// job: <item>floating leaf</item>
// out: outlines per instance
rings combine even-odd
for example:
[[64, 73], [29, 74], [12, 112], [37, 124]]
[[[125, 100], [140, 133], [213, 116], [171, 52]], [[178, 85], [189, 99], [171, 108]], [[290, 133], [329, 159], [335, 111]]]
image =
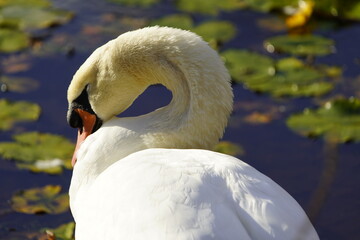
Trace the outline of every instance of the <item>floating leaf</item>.
[[14, 194], [11, 200], [11, 206], [14, 211], [29, 214], [40, 214], [42, 213], [57, 214], [65, 212], [69, 209], [69, 201], [67, 193], [60, 194], [61, 186], [57, 185], [48, 185], [41, 188], [34, 188], [21, 191]]
[[357, 0], [349, 0], [345, 1], [341, 0], [328, 0], [324, 1], [316, 1], [315, 3], [315, 7], [317, 11], [324, 15], [325, 14], [335, 17], [338, 17], [353, 20], [360, 20], [360, 2]]
[[108, 0], [108, 1], [120, 4], [127, 6], [133, 6], [148, 7], [154, 4], [159, 2], [161, 0]]
[[250, 124], [258, 125], [259, 124], [264, 124], [268, 123], [272, 121], [272, 116], [268, 113], [252, 112], [254, 113], [252, 113], [248, 115], [244, 118], [244, 121]]
[[298, 6], [298, 1], [300, 0], [246, 0], [247, 3], [250, 8], [254, 9], [259, 11], [268, 12], [275, 9], [281, 9]]
[[0, 28], [0, 52], [9, 53], [14, 52], [25, 49], [26, 48], [30, 45], [30, 41], [28, 35], [22, 32], [16, 30]]
[[230, 22], [226, 21], [210, 21], [201, 24], [193, 29], [194, 32], [203, 37], [204, 40], [209, 42], [213, 40], [217, 41], [218, 42], [226, 42], [230, 40], [235, 36], [236, 30], [235, 26]]
[[207, 14], [216, 15], [219, 11], [224, 10], [236, 10], [242, 8], [246, 6], [246, 0], [220, 0], [222, 1], [214, 0], [209, 0], [205, 1], [201, 0], [177, 0], [176, 5], [180, 10], [188, 12]]
[[356, 98], [352, 98], [346, 99], [342, 98], [326, 102], [323, 106], [315, 110], [306, 109], [301, 113], [290, 116], [287, 120], [287, 125], [294, 131], [302, 135], [310, 137], [317, 137], [322, 136], [326, 139], [340, 143], [351, 141], [360, 141], [360, 100]]
[[70, 162], [72, 154], [74, 149], [74, 145], [64, 137], [56, 135], [33, 132], [26, 133], [20, 134], [14, 136], [15, 142], [4, 142], [0, 143], [0, 154], [6, 159], [11, 159], [16, 160], [19, 167], [29, 169], [35, 172], [45, 172], [53, 174], [62, 172], [63, 167], [69, 168], [71, 167]]
[[306, 56], [310, 55], [311, 56], [321, 56], [329, 54], [334, 52], [334, 41], [330, 39], [319, 36], [313, 35], [284, 35], [280, 36], [277, 36], [267, 39], [264, 44], [266, 49], [270, 52], [283, 52], [295, 55]]
[[174, 15], [166, 16], [166, 17], [152, 21], [149, 25], [154, 25], [165, 26], [184, 29], [185, 30], [189, 30], [196, 33], [202, 37], [206, 41], [211, 43], [215, 49], [219, 43], [227, 42], [234, 37], [236, 32], [236, 28], [231, 22], [225, 21], [208, 21], [194, 27], [194, 22], [190, 16], [182, 14], [176, 14]]
[[75, 223], [74, 222], [70, 222], [70, 223], [63, 224], [58, 227], [54, 229], [45, 229], [46, 233], [49, 235], [54, 236], [54, 239], [59, 240], [73, 240], [74, 238]]
[[39, 86], [38, 82], [34, 80], [29, 78], [13, 77], [2, 76], [1, 78], [0, 76], [0, 84], [5, 84], [6, 86], [6, 91], [14, 92], [18, 92], [23, 93], [34, 90]]
[[244, 50], [228, 50], [224, 52], [223, 51], [222, 55], [225, 59], [226, 66], [227, 66], [232, 76], [236, 80], [241, 81], [245, 81], [248, 77], [255, 78], [262, 78], [274, 75], [275, 73], [275, 68], [274, 61], [269, 57], [251, 52]]
[[48, 7], [52, 4], [48, 1], [50, 0], [1, 0], [0, 3], [0, 7], [11, 6], [20, 6], [18, 5], [31, 7], [33, 6], [40, 7]]
[[239, 155], [244, 155], [245, 153], [244, 149], [240, 146], [231, 142], [227, 141], [221, 141], [214, 147], [214, 151], [230, 155], [234, 156]]
[[187, 15], [181, 14], [173, 14], [175, 15], [171, 15], [158, 19], [152, 21], [151, 24], [152, 25], [166, 26], [170, 27], [179, 28], [185, 30], [189, 30], [193, 28], [194, 23], [191, 17]]
[[0, 14], [1, 18], [0, 25], [3, 21], [4, 23], [11, 21], [12, 25], [16, 25], [20, 29], [24, 30], [29, 29], [40, 29], [47, 28], [51, 26], [56, 25], [67, 23], [73, 16], [72, 12], [67, 11], [54, 9], [50, 8], [43, 8], [33, 7], [18, 5], [8, 6], [0, 9]]
[[28, 121], [33, 121], [37, 120], [40, 114], [40, 107], [36, 104], [22, 101], [14, 102], [9, 102], [8, 100], [4, 99], [0, 99], [0, 130], [7, 130], [11, 128], [15, 122]]
[[291, 96], [295, 97], [304, 96], [318, 96], [328, 92], [334, 87], [331, 83], [323, 81], [324, 74], [323, 73], [305, 65], [299, 60], [292, 58], [283, 59], [277, 62], [266, 56], [261, 55], [243, 50], [227, 50], [221, 55], [225, 58], [225, 62], [234, 80], [245, 84], [245, 86], [254, 91], [259, 92], [265, 92], [277, 97], [282, 96]]

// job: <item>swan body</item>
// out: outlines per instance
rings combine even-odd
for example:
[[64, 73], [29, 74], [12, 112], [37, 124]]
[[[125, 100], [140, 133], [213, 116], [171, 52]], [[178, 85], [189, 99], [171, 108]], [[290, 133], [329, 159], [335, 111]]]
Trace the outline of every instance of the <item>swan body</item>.
[[[73, 159], [74, 167], [70, 190], [70, 205], [76, 224], [75, 239], [108, 239], [294, 239], [318, 239], [317, 234], [303, 210], [289, 194], [270, 179], [242, 161], [233, 157], [203, 149], [211, 149], [222, 135], [232, 108], [232, 93], [229, 75], [220, 58], [201, 38], [191, 32], [165, 27], [150, 27], [123, 34], [96, 50], [77, 71], [68, 89], [69, 112], [68, 119], [71, 126], [79, 128], [77, 149]], [[162, 84], [172, 92], [173, 98], [169, 105], [142, 116], [127, 118], [114, 117], [128, 108], [132, 102], [151, 84]]]

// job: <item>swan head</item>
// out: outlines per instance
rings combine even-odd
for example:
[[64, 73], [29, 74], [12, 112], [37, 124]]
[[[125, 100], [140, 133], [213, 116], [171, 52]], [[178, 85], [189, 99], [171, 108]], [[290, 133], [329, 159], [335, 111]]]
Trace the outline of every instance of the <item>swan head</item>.
[[[157, 128], [157, 132], [152, 139], [148, 133], [143, 139], [147, 147], [192, 148], [211, 148], [223, 134], [229, 116], [232, 110], [233, 96], [228, 72], [217, 53], [212, 49], [196, 34], [187, 31], [171, 28], [154, 26], [125, 33], [95, 50], [75, 74], [69, 86], [67, 97], [69, 106], [67, 118], [69, 125], [79, 129], [77, 145], [72, 162], [76, 162], [76, 152], [81, 143], [91, 134], [98, 130], [103, 123], [126, 110], [147, 87], [154, 84], [162, 84], [172, 92], [173, 98], [170, 104], [147, 118], [152, 124], [147, 125], [147, 129]], [[153, 144], [155, 137], [158, 144]]]

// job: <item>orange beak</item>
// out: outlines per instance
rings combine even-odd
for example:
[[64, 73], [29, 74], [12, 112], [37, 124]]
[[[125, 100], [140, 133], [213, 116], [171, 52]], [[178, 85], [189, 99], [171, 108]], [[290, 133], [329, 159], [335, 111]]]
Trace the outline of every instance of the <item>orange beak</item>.
[[78, 133], [77, 141], [74, 153], [72, 159], [72, 166], [74, 166], [77, 160], [77, 152], [81, 145], [85, 140], [93, 131], [96, 121], [96, 117], [95, 115], [81, 109], [74, 109], [74, 111], [76, 111], [78, 113], [82, 120], [82, 128], [79, 128]]

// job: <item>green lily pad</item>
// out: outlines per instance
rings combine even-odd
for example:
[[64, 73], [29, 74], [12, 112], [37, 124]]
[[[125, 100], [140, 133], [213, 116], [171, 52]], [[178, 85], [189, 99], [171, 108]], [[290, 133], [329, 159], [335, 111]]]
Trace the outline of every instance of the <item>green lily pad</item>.
[[116, 3], [127, 6], [133, 6], [148, 7], [159, 2], [161, 0], [107, 0], [110, 2]]
[[0, 52], [9, 53], [18, 51], [22, 50], [26, 48], [30, 45], [30, 40], [27, 34], [23, 32], [16, 30], [8, 29], [4, 29], [0, 28]]
[[39, 86], [39, 83], [36, 81], [30, 78], [14, 77], [2, 76], [0, 79], [1, 90], [4, 91], [16, 92], [23, 93], [34, 90]]
[[15, 160], [19, 168], [25, 168], [35, 172], [46, 172], [52, 174], [61, 173], [63, 168], [71, 168], [71, 164], [70, 162], [74, 149], [74, 145], [70, 141], [63, 137], [57, 135], [34, 132], [29, 132], [16, 135], [14, 137], [15, 142], [4, 142], [0, 143], [0, 154], [3, 158]]
[[273, 76], [275, 73], [275, 61], [269, 57], [255, 53], [244, 50], [227, 50], [221, 54], [225, 61], [225, 63], [229, 70], [234, 80], [242, 82], [249, 78], [257, 78], [261, 79], [265, 77]]
[[349, 0], [345, 1], [339, 0], [328, 0], [324, 1], [316, 1], [315, 4], [315, 8], [316, 10], [324, 15], [325, 14], [335, 17], [338, 17], [353, 20], [360, 20], [360, 2], [357, 0]]
[[219, 11], [225, 10], [227, 11], [231, 10], [235, 10], [246, 7], [247, 5], [246, 0], [224, 0], [220, 1], [216, 0], [209, 0], [205, 1], [201, 0], [177, 0], [176, 2], [176, 6], [181, 10], [187, 12], [206, 14], [215, 15], [219, 13]]
[[234, 37], [236, 32], [236, 28], [231, 22], [225, 21], [210, 21], [201, 24], [194, 28], [193, 29], [194, 32], [201, 36], [204, 40], [209, 42], [214, 40], [218, 42], [226, 42], [230, 40]]
[[17, 6], [22, 5], [20, 6], [25, 6], [32, 7], [30, 6], [43, 7], [48, 7], [52, 4], [48, 1], [50, 0], [1, 0], [0, 3], [0, 7], [11, 6]]
[[69, 201], [67, 193], [60, 194], [61, 186], [57, 185], [48, 185], [41, 188], [34, 188], [21, 191], [14, 194], [11, 200], [11, 206], [14, 211], [29, 214], [39, 214], [44, 213], [55, 214], [59, 214], [68, 211], [69, 207]]
[[325, 74], [313, 68], [307, 66], [297, 59], [293, 58], [288, 58], [280, 60], [277, 62], [266, 56], [254, 53], [244, 50], [228, 50], [221, 54], [225, 58], [225, 62], [234, 80], [240, 82], [253, 91], [269, 93], [275, 97], [288, 96], [296, 97], [305, 96], [317, 96], [322, 95], [328, 92], [333, 88], [332, 84], [323, 80]]
[[303, 35], [295, 36], [283, 35], [281, 36], [276, 36], [265, 40], [264, 44], [266, 49], [271, 52], [282, 52], [302, 56], [321, 56], [329, 54], [334, 52], [334, 41], [330, 39], [319, 36], [313, 35]]
[[68, 11], [61, 10], [49, 8], [43, 8], [28, 6], [19, 5], [10, 6], [4, 7], [0, 9], [0, 13], [1, 19], [0, 24], [11, 25], [16, 25], [18, 29], [24, 30], [31, 29], [42, 29], [47, 28], [54, 25], [58, 25], [66, 23], [73, 17], [72, 13]]
[[63, 224], [58, 227], [54, 229], [45, 229], [46, 233], [51, 235], [54, 236], [54, 239], [59, 240], [73, 240], [74, 238], [75, 223], [73, 222], [68, 222], [70, 223]]
[[181, 14], [176, 14], [174, 15], [170, 15], [163, 18], [152, 21], [150, 25], [168, 26], [169, 27], [179, 28], [197, 33], [199, 35], [206, 41], [210, 43], [215, 49], [219, 43], [226, 42], [230, 40], [235, 36], [236, 32], [236, 28], [231, 22], [225, 21], [210, 21], [202, 23], [199, 25], [195, 26], [193, 21], [191, 17], [187, 15]]
[[301, 113], [290, 116], [287, 120], [287, 126], [296, 132], [304, 136], [313, 137], [318, 137], [322, 136], [326, 139], [334, 142], [341, 143], [352, 141], [360, 141], [360, 100], [356, 98], [350, 98], [348, 99], [342, 98], [326, 102], [323, 106], [317, 109], [306, 109]]
[[193, 28], [194, 24], [193, 20], [192, 19], [189, 15], [181, 14], [176, 14], [172, 15], [166, 16], [165, 17], [151, 21], [150, 25], [168, 26], [169, 27], [179, 28], [185, 30], [189, 30]]
[[14, 102], [9, 102], [8, 100], [4, 99], [0, 99], [0, 130], [8, 130], [13, 126], [15, 122], [28, 121], [33, 121], [37, 120], [40, 114], [40, 109], [39, 105], [32, 103], [22, 101]]
[[244, 155], [245, 151], [244, 150], [241, 146], [228, 141], [221, 141], [214, 147], [214, 151], [230, 155], [235, 156], [240, 155]]

